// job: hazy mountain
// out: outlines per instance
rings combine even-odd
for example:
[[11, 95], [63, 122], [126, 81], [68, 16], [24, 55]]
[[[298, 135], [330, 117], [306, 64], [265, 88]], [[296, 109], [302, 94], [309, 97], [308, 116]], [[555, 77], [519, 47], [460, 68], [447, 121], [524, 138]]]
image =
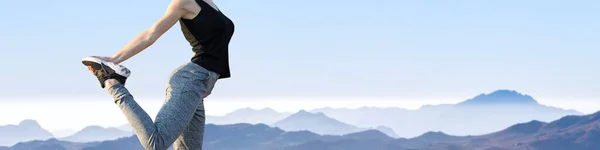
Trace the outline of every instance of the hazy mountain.
[[278, 127], [284, 130], [289, 131], [298, 131], [307, 130], [318, 134], [327, 135], [340, 135], [360, 131], [361, 129], [357, 127], [344, 123], [329, 117], [322, 113], [312, 113], [302, 110], [294, 114], [293, 114], [286, 118], [276, 122], [270, 126]]
[[258, 123], [267, 124], [271, 124], [284, 118], [290, 115], [291, 113], [278, 112], [270, 108], [257, 109], [247, 108], [242, 108], [244, 109], [239, 109], [227, 114], [223, 116], [206, 116], [206, 123], [217, 124], [232, 124], [241, 123], [260, 124]]
[[126, 137], [130, 136], [134, 134], [133, 132], [123, 131], [117, 128], [112, 127], [106, 128], [98, 126], [89, 126], [84, 128], [80, 131], [70, 136], [62, 138], [59, 138], [60, 140], [76, 142], [86, 142], [99, 141], [112, 140], [117, 139], [122, 137]]
[[[269, 108], [258, 109], [246, 108], [242, 108], [244, 109], [239, 109], [224, 116], [207, 116], [207, 123], [213, 124], [217, 124], [221, 125], [226, 124], [246, 123], [255, 124], [271, 124], [271, 125], [288, 117], [292, 114], [290, 113], [286, 113], [278, 112], [274, 110]], [[378, 126], [375, 128], [360, 128], [337, 121], [333, 121], [338, 125], [346, 126], [349, 130], [334, 134], [336, 135], [372, 129], [380, 130], [388, 135], [393, 137], [397, 137], [397, 135], [392, 128], [387, 127], [383, 126]], [[329, 132], [322, 132], [323, 130], [316, 131], [310, 130], [313, 128], [296, 128], [299, 130], [309, 130], [321, 134], [333, 134]], [[124, 125], [123, 129], [129, 128], [130, 129], [129, 125]], [[297, 131], [293, 127], [291, 131]], [[323, 119], [327, 119], [332, 120], [328, 117]], [[336, 130], [332, 132], [337, 132]]]
[[398, 136], [395, 131], [391, 128], [384, 126], [378, 126], [372, 129], [377, 130], [387, 135], [387, 136], [394, 137], [394, 138], [398, 137]]
[[[500, 90], [487, 94], [482, 94], [470, 99], [455, 105], [453, 109], [446, 110], [436, 118], [432, 118], [438, 123], [431, 130], [440, 131], [454, 135], [472, 135], [483, 134], [504, 129], [506, 127], [521, 122], [527, 122], [531, 120], [550, 121], [555, 120], [568, 115], [582, 115], [582, 113], [571, 110], [566, 110], [554, 107], [542, 105], [538, 103], [531, 96], [522, 94], [515, 91], [505, 90]], [[464, 124], [469, 124], [470, 128], [464, 128]]]
[[25, 141], [40, 140], [44, 140], [49, 139], [53, 137], [52, 133], [49, 132], [42, 128], [37, 121], [33, 120], [23, 120], [17, 125], [12, 125], [0, 126], [0, 146], [11, 146], [19, 142]]
[[540, 104], [530, 96], [519, 93], [513, 90], [498, 90], [488, 94], [482, 94], [478, 95], [473, 98], [469, 99], [458, 104], [456, 106], [460, 107], [461, 106], [479, 106], [484, 105], [482, 106], [489, 105], [534, 105], [536, 106]]
[[313, 113], [303, 110], [291, 115], [286, 118], [279, 121], [270, 126], [278, 127], [284, 130], [289, 131], [301, 131], [305, 130], [313, 132], [318, 134], [325, 135], [340, 135], [373, 129], [375, 130], [379, 130], [389, 136], [393, 137], [397, 136], [392, 129], [384, 126], [379, 126], [375, 128], [361, 128], [348, 124], [339, 121], [335, 119], [331, 118], [327, 116], [323, 113]]
[[[399, 108], [388, 108], [366, 107], [351, 109], [340, 109], [326, 108], [311, 110], [311, 112], [321, 112], [339, 121], [358, 126], [384, 126], [391, 127], [401, 137], [413, 137], [429, 131], [441, 131], [453, 135], [475, 135], [488, 133], [500, 130], [515, 123], [526, 122], [531, 120], [550, 121], [558, 119], [563, 116], [570, 115], [582, 115], [582, 113], [572, 110], [566, 110], [539, 104], [533, 97], [511, 90], [498, 90], [488, 94], [481, 94], [457, 104], [431, 105], [427, 105], [415, 110], [411, 110]], [[463, 126], [469, 124], [469, 129]]]

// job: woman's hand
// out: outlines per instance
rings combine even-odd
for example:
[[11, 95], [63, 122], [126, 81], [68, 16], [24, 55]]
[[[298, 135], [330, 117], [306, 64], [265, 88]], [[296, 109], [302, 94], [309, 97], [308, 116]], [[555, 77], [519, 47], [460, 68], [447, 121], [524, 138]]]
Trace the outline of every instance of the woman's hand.
[[[110, 62], [117, 64], [115, 59], [111, 57], [101, 56], [89, 56], [92, 57], [97, 58], [105, 61]], [[90, 66], [88, 66], [88, 70], [93, 74], [94, 74], [93, 68]]]

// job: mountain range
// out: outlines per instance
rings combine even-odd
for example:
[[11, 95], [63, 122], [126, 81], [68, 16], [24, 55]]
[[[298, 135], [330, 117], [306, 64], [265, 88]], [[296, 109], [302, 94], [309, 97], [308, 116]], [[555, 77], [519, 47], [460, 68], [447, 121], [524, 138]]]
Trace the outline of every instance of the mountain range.
[[98, 126], [90, 126], [86, 127], [79, 131], [69, 136], [63, 137], [58, 138], [48, 131], [42, 128], [37, 121], [29, 119], [23, 121], [16, 125], [12, 125], [0, 126], [0, 146], [11, 146], [20, 142], [27, 141], [44, 140], [53, 139], [57, 139], [65, 141], [78, 142], [86, 142], [101, 141], [117, 139], [123, 137], [128, 137], [134, 134], [133, 132], [125, 131], [112, 127], [106, 128]]
[[[402, 137], [414, 137], [429, 131], [440, 131], [454, 135], [473, 135], [489, 133], [500, 130], [507, 126], [517, 123], [532, 120], [551, 121], [567, 115], [584, 115], [581, 112], [548, 106], [538, 103], [532, 96], [523, 94], [513, 90], [499, 90], [489, 93], [483, 93], [456, 104], [426, 105], [414, 110], [395, 107], [364, 107], [351, 109], [349, 108], [323, 108], [308, 110], [308, 112], [315, 113], [321, 113], [342, 123], [339, 127], [351, 129], [342, 124], [354, 126], [358, 128], [369, 128], [383, 126], [395, 131], [396, 135]], [[224, 116], [207, 116], [207, 122], [215, 124], [228, 124], [241, 123], [277, 125], [276, 122], [281, 121], [294, 113], [287, 112], [278, 112], [270, 108], [266, 108], [258, 110], [249, 108], [244, 108], [235, 111]], [[316, 131], [317, 133], [328, 134], [338, 134], [333, 131], [324, 132]], [[472, 124], [471, 128], [464, 128], [462, 124]], [[316, 127], [304, 126], [303, 129], [318, 128]], [[285, 129], [295, 129], [284, 126], [281, 127]]]
[[[431, 131], [412, 138], [392, 138], [377, 130], [369, 130], [341, 135], [321, 135], [308, 131], [285, 131], [275, 127], [270, 127], [264, 124], [250, 124], [244, 123], [224, 125], [207, 124], [206, 131], [204, 149], [209, 150], [331, 150], [365, 150], [369, 149], [386, 150], [595, 150], [600, 149], [600, 142], [596, 142], [600, 139], [600, 112], [587, 115], [570, 115], [551, 122], [546, 122], [534, 120], [509, 126], [496, 132], [473, 136], [454, 136], [441, 132], [435, 132]], [[11, 147], [0, 148], [0, 150], [23, 150], [27, 149], [46, 150], [125, 150], [143, 150], [136, 136], [131, 136], [123, 138], [101, 142], [80, 143], [60, 141], [55, 139], [24, 142]]]
[[0, 146], [5, 145], [12, 145], [16, 143], [21, 141], [40, 140], [44, 140], [48, 139], [53, 138], [53, 134], [45, 130], [34, 120], [27, 119], [22, 121], [17, 125], [12, 125], [0, 126]]
[[[507, 126], [521, 122], [526, 122], [531, 120], [550, 121], [555, 120], [567, 115], [582, 115], [584, 114], [573, 110], [566, 110], [540, 104], [531, 96], [522, 94], [512, 90], [499, 90], [486, 94], [481, 94], [462, 102], [455, 104], [427, 105], [415, 110], [399, 108], [389, 108], [365, 107], [353, 109], [343, 108], [339, 109], [329, 108], [324, 108], [311, 110], [311, 112], [321, 112], [342, 122], [357, 126], [368, 127], [383, 125], [392, 128], [401, 137], [414, 137], [429, 131], [440, 131], [454, 135], [473, 135], [484, 134], [500, 130]], [[465, 123], [471, 126], [468, 128], [464, 127]]]

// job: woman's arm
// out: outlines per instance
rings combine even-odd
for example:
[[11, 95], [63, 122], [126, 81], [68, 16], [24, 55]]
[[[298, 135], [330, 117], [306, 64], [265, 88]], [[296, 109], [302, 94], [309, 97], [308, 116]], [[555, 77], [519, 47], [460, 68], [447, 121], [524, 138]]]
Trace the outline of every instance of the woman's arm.
[[118, 64], [128, 59], [149, 47], [161, 36], [173, 26], [185, 13], [181, 0], [172, 0], [165, 14], [157, 21], [150, 28], [138, 35], [124, 47], [118, 51], [110, 57], [110, 61]]

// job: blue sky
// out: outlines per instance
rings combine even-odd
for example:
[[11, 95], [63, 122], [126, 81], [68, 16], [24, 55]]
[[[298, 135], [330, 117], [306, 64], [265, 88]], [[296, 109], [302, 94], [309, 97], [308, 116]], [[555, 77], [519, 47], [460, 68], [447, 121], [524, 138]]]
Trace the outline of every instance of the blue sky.
[[[338, 0], [320, 1], [314, 0], [292, 1], [268, 0], [254, 1], [214, 0], [219, 6], [236, 24], [236, 31], [230, 47], [232, 78], [219, 81], [212, 96], [225, 98], [230, 97], [377, 97], [400, 98], [439, 97], [466, 98], [500, 89], [512, 89], [538, 97], [559, 99], [564, 98], [600, 101], [600, 77], [598, 53], [600, 46], [600, 2], [589, 0], [574, 1], [542, 0], [519, 1], [515, 0], [493, 1], [468, 0], [458, 1], [424, 1], [380, 0], [376, 1]], [[0, 55], [3, 85], [0, 89], [0, 101], [19, 99], [34, 101], [50, 97], [68, 100], [78, 97], [108, 97], [91, 74], [79, 63], [82, 58], [91, 55], [111, 55], [162, 15], [170, 1], [124, 0], [82, 1], [78, 0], [43, 1], [39, 0], [28, 1], [9, 0], [0, 2]], [[188, 61], [192, 54], [189, 44], [185, 41], [178, 25], [172, 29], [150, 48], [124, 63], [134, 72], [127, 84], [133, 93], [142, 97], [163, 97], [167, 77], [175, 67]]]

